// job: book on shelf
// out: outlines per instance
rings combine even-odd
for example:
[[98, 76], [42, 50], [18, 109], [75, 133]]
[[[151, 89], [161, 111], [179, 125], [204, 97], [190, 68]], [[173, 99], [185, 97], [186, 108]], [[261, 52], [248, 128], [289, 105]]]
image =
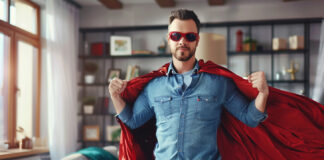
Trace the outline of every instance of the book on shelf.
[[132, 53], [132, 55], [151, 55], [154, 53], [152, 51], [146, 50], [133, 50]]
[[139, 66], [133, 65], [135, 66], [131, 65], [128, 65], [126, 75], [125, 81], [126, 80], [128, 81], [134, 78], [139, 76]]

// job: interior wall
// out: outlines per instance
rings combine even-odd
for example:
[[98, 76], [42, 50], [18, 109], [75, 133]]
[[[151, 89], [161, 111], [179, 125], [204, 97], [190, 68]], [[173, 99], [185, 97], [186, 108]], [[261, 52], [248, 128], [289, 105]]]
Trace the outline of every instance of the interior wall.
[[288, 2], [284, 2], [281, 0], [226, 0], [226, 4], [222, 6], [210, 6], [207, 4], [207, 0], [199, 0], [201, 1], [186, 3], [177, 3], [175, 8], [160, 8], [156, 3], [148, 4], [142, 4], [124, 5], [123, 9], [119, 10], [114, 10], [108, 9], [102, 6], [97, 6], [83, 7], [81, 10], [81, 18], [80, 23], [81, 27], [97, 27], [120, 26], [149, 25], [168, 24], [168, 18], [170, 11], [179, 8], [186, 8], [194, 10], [198, 16], [201, 22], [215, 22], [236, 21], [257, 20], [276, 19], [297, 18], [324, 17], [324, 1], [320, 0], [303, 0]]

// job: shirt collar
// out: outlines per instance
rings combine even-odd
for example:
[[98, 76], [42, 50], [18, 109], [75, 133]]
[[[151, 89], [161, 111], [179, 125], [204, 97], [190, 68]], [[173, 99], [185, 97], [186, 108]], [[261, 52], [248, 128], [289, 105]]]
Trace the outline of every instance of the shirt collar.
[[[174, 68], [172, 59], [168, 68], [167, 75], [168, 76], [169, 76], [173, 74], [178, 74]], [[199, 69], [199, 64], [197, 60], [196, 59], [196, 63], [193, 69], [193, 73], [191, 74], [197, 74]]]

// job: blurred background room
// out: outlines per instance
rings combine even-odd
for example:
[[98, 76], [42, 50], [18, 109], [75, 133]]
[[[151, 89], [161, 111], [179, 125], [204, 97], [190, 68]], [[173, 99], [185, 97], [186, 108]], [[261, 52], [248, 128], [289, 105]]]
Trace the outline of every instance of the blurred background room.
[[227, 68], [242, 77], [256, 71], [264, 71], [270, 86], [309, 97], [324, 105], [324, 62], [324, 0], [318, 0], [126, 0], [0, 0], [0, 159], [57, 160], [90, 159], [83, 154], [98, 153], [106, 159], [118, 159], [120, 128], [115, 116], [115, 111], [107, 88], [110, 80], [115, 77], [128, 80], [147, 73], [160, 67], [171, 60], [171, 55], [167, 42], [167, 33], [170, 11], [183, 8], [194, 10], [201, 22], [200, 41], [196, 54], [197, 59], [210, 60]]

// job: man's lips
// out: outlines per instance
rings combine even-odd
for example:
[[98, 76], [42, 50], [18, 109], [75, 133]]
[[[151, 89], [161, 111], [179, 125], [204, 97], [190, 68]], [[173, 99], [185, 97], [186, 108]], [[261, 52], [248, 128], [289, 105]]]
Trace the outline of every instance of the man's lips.
[[176, 49], [182, 51], [189, 50], [188, 48], [184, 47], [181, 47], [179, 48]]

